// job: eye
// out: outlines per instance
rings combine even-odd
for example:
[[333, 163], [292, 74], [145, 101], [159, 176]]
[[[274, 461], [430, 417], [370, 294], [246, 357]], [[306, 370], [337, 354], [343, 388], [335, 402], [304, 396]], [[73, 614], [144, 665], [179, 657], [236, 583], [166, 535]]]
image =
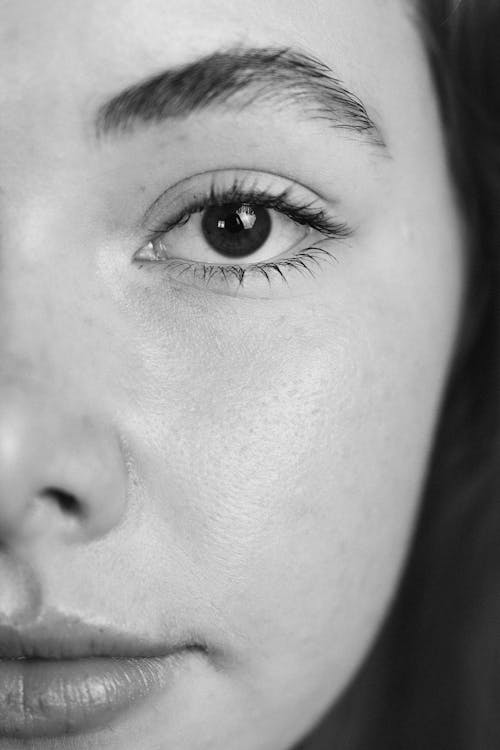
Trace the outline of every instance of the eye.
[[270, 209], [256, 203], [221, 203], [217, 205], [207, 205], [201, 212], [188, 214], [186, 220], [165, 231], [160, 231], [160, 235], [152, 244], [158, 260], [172, 258], [182, 259], [204, 263], [217, 263], [243, 260], [253, 262], [268, 260], [292, 249], [311, 232], [310, 227], [300, 225], [274, 209]]
[[[237, 176], [226, 173], [212, 176], [212, 181], [205, 186], [195, 183], [191, 189], [185, 185], [166, 209], [167, 217], [150, 229], [148, 241], [133, 255], [136, 262], [153, 262], [165, 264], [172, 270], [185, 275], [189, 269], [196, 278], [202, 275], [205, 280], [219, 273], [227, 279], [232, 276], [238, 279], [240, 286], [249, 272], [266, 273], [273, 268], [282, 280], [287, 280], [282, 269], [291, 270], [295, 258], [297, 268], [307, 269], [306, 254], [312, 249], [311, 242], [348, 236], [350, 232], [347, 226], [328, 214], [319, 199], [302, 187], [270, 176], [260, 184], [254, 172], [247, 171]], [[161, 201], [154, 203], [154, 212], [159, 212]]]

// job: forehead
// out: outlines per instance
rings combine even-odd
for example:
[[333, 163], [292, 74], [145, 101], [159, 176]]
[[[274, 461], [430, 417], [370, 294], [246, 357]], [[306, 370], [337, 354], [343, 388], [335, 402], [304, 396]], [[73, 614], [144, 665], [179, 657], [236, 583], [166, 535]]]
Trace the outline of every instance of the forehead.
[[200, 56], [235, 43], [255, 46], [290, 45], [325, 61], [339, 78], [364, 98], [374, 109], [387, 107], [385, 100], [397, 94], [400, 108], [413, 95], [408, 90], [408, 78], [422, 62], [416, 30], [407, 15], [406, 4], [396, 0], [317, 0], [309, 4], [300, 0], [272, 0], [250, 4], [241, 0], [185, 0], [181, 3], [165, 0], [55, 0], [4, 0], [0, 4], [0, 26], [2, 30], [0, 57], [4, 113], [8, 113], [10, 104], [28, 98], [30, 106], [43, 108], [46, 122], [53, 120], [55, 104], [60, 118], [65, 112], [81, 119], [103, 98], [164, 68], [186, 63]]

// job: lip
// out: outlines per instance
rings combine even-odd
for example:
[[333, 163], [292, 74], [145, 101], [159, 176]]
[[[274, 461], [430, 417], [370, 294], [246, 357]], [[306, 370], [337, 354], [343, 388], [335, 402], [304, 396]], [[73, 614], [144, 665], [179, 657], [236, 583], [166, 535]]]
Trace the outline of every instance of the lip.
[[175, 644], [158, 643], [140, 634], [129, 634], [107, 625], [90, 625], [77, 618], [68, 618], [57, 615], [20, 630], [10, 625], [0, 625], [0, 737], [31, 738], [84, 733], [108, 725], [117, 716], [156, 693], [168, 689], [181, 665], [191, 651], [206, 652], [206, 647], [189, 641]]
[[182, 647], [195, 644], [187, 641], [181, 644], [154, 640], [142, 634], [131, 634], [108, 624], [90, 624], [77, 617], [68, 617], [55, 612], [29, 626], [18, 628], [10, 624], [0, 624], [0, 659], [34, 658], [49, 659], [72, 659], [97, 656], [140, 657], [166, 656]]

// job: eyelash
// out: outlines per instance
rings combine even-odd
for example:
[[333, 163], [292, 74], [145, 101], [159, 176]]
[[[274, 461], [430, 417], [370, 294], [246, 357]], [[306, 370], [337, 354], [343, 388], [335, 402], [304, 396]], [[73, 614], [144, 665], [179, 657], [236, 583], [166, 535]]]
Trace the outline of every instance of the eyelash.
[[[333, 239], [340, 240], [350, 238], [353, 230], [344, 222], [337, 221], [329, 217], [322, 208], [312, 208], [314, 201], [307, 204], [297, 202], [290, 198], [291, 188], [287, 188], [278, 194], [273, 194], [266, 190], [253, 188], [247, 189], [236, 177], [230, 188], [220, 188], [212, 182], [208, 193], [192, 200], [189, 204], [180, 210], [174, 218], [164, 222], [158, 228], [150, 230], [148, 241], [154, 244], [160, 238], [176, 227], [185, 225], [194, 214], [201, 212], [207, 208], [233, 203], [256, 205], [278, 211], [299, 225], [306, 226], [323, 234], [322, 239]], [[273, 272], [287, 284], [287, 272], [293, 268], [301, 272], [307, 271], [314, 278], [314, 269], [321, 266], [318, 257], [329, 260], [337, 260], [331, 251], [321, 248], [312, 246], [303, 248], [291, 257], [246, 265], [218, 264], [211, 264], [174, 258], [164, 261], [170, 268], [179, 270], [179, 275], [189, 272], [208, 285], [215, 279], [221, 279], [229, 285], [233, 279], [241, 286], [247, 274], [255, 272], [263, 276], [270, 286]]]

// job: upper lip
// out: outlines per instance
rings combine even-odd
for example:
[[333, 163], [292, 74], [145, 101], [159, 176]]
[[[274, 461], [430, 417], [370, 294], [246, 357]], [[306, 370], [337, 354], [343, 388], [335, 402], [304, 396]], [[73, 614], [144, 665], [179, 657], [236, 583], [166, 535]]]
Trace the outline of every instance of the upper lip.
[[99, 625], [89, 624], [74, 616], [70, 617], [57, 613], [21, 629], [9, 624], [0, 624], [0, 658], [7, 659], [35, 658], [42, 659], [71, 659], [100, 656], [131, 657], [165, 657], [184, 648], [193, 648], [198, 646], [191, 642], [172, 644], [155, 641], [143, 634], [131, 634], [106, 624]]

